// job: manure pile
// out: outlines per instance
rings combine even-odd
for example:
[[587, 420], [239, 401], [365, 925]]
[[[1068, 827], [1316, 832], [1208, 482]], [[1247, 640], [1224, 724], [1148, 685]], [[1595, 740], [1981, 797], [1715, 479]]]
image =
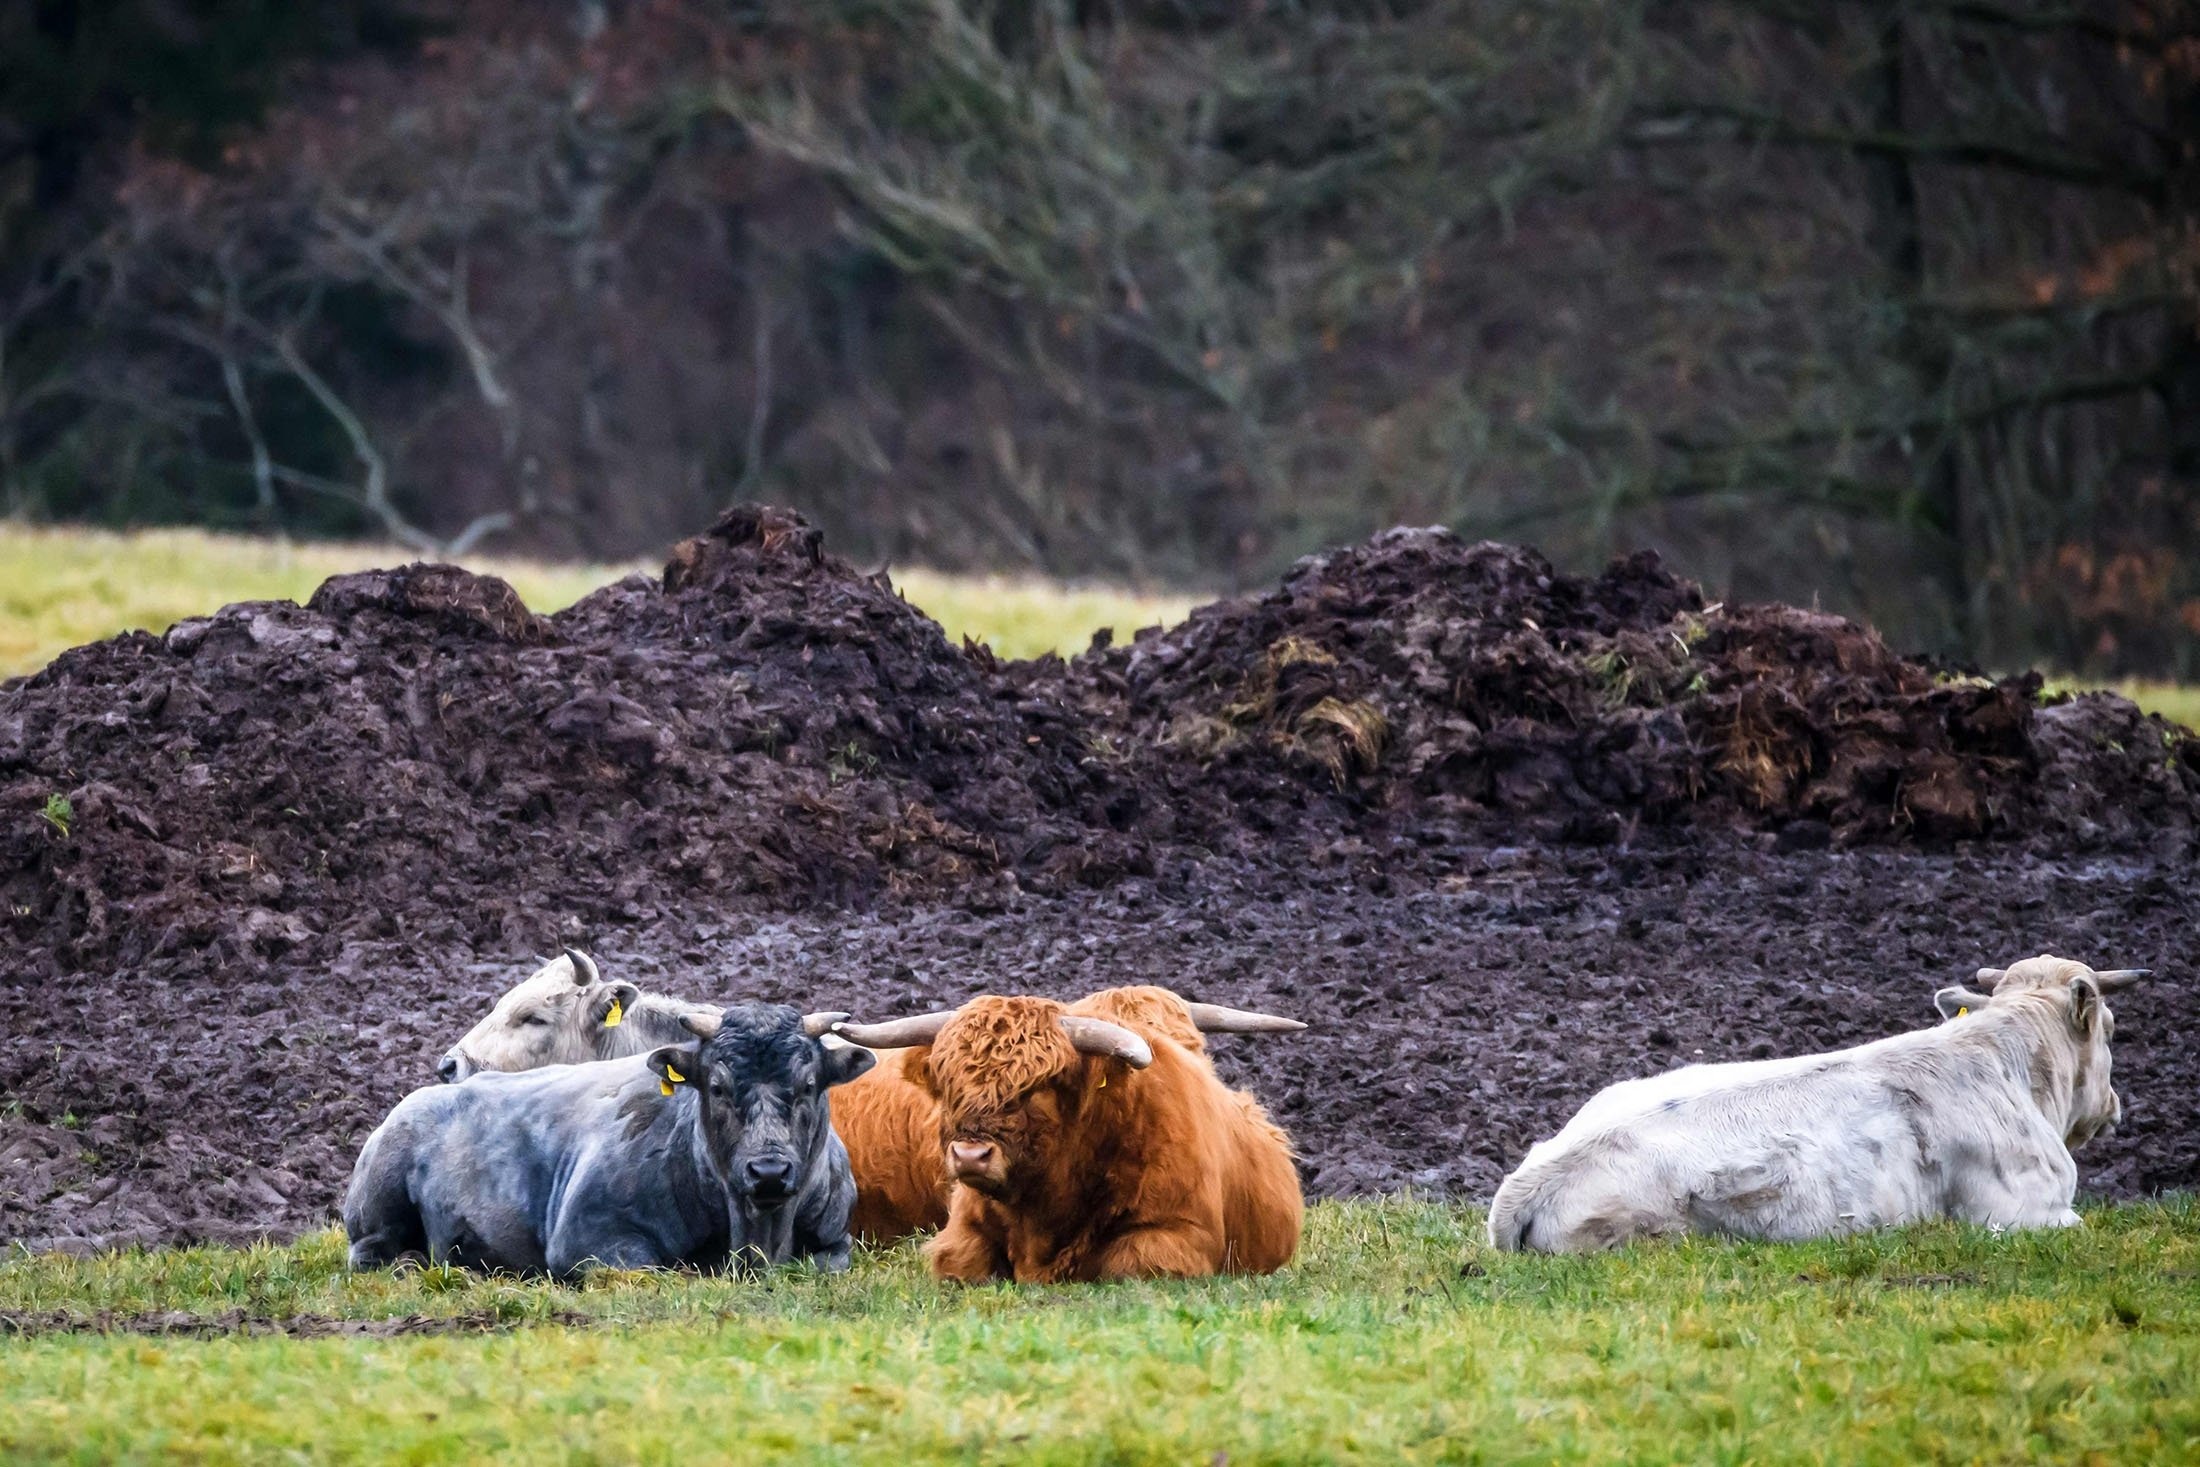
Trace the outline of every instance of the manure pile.
[[363, 1133], [534, 954], [581, 942], [629, 977], [698, 997], [766, 996], [873, 1012], [1003, 988], [1069, 994], [1114, 981], [1162, 981], [1203, 998], [1299, 1010], [1319, 1026], [1302, 1040], [1228, 1043], [1222, 1061], [1292, 1128], [1316, 1192], [1415, 1185], [1476, 1195], [1601, 1082], [1688, 1059], [1796, 1052], [1916, 1026], [1936, 983], [2046, 947], [2106, 965], [2155, 965], [2165, 980], [2124, 1003], [2117, 1067], [2131, 1116], [2122, 1135], [2080, 1155], [2089, 1189], [2119, 1194], [2200, 1183], [2200, 1060], [2174, 1041], [2200, 1017], [2178, 967], [2193, 927], [2200, 745], [2108, 695], [2043, 704], [2035, 679], [1989, 682], [1903, 659], [1848, 621], [1784, 607], [1717, 606], [1644, 555], [1574, 578], [1526, 550], [1407, 530], [1301, 563], [1277, 590], [1073, 659], [1008, 664], [948, 640], [889, 587], [830, 555], [799, 515], [747, 506], [676, 549], [662, 579], [633, 577], [545, 619], [497, 580], [427, 565], [332, 579], [304, 606], [262, 602], [74, 651], [0, 691], [0, 1237], [57, 1247], [288, 1234], [328, 1219]]

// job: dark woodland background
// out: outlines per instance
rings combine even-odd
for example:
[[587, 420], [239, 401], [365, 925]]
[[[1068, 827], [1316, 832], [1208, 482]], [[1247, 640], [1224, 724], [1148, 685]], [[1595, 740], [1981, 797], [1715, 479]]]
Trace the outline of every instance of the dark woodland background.
[[1401, 521], [1537, 543], [1569, 565], [1648, 543], [1718, 589], [1867, 614], [1904, 648], [2096, 673], [2200, 674], [2200, 0], [1705, 0], [235, 0], [0, 4], [0, 515], [395, 536], [428, 552], [476, 546], [616, 558], [657, 548], [739, 497], [799, 505], [852, 557], [1229, 586], [1262, 582], [1297, 554]]

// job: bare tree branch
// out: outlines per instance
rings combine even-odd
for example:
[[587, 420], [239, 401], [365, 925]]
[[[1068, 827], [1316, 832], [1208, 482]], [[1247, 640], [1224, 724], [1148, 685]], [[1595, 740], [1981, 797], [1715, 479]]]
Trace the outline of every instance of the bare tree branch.
[[263, 523], [272, 523], [277, 509], [272, 472], [272, 458], [251, 402], [242, 371], [234, 353], [227, 348], [241, 311], [237, 275], [230, 260], [222, 260], [223, 284], [223, 327], [218, 354], [224, 385], [251, 453], [257, 508]]
[[2167, 175], [2103, 161], [2046, 143], [2022, 144], [1987, 138], [1919, 135], [1902, 132], [1839, 129], [1799, 124], [1773, 113], [1729, 103], [1694, 103], [1641, 112], [1632, 117], [1622, 139], [1639, 147], [1686, 145], [1743, 138], [1802, 146], [1825, 147], [1901, 159], [2003, 169], [2075, 184], [2121, 190], [2158, 202], [2168, 186]]
[[360, 501], [392, 537], [410, 548], [426, 552], [442, 550], [435, 538], [411, 524], [389, 500], [387, 467], [365, 423], [302, 355], [290, 330], [268, 332], [270, 342], [286, 366], [344, 432], [365, 473], [359, 492]]
[[442, 547], [442, 553], [454, 559], [466, 555], [486, 536], [512, 529], [518, 522], [518, 516], [510, 511], [496, 511], [476, 516]]

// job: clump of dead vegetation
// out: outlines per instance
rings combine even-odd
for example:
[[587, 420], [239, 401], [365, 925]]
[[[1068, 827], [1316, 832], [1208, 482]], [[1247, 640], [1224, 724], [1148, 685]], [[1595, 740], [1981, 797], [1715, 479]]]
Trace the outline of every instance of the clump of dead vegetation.
[[1268, 647], [1239, 683], [1233, 696], [1213, 712], [1189, 712], [1166, 732], [1165, 742], [1206, 761], [1232, 751], [1250, 739], [1287, 761], [1319, 767], [1340, 790], [1354, 778], [1376, 772], [1389, 738], [1389, 722], [1378, 705], [1365, 697], [1351, 696], [1346, 684], [1351, 678], [1337, 657], [1307, 639], [1287, 635]]

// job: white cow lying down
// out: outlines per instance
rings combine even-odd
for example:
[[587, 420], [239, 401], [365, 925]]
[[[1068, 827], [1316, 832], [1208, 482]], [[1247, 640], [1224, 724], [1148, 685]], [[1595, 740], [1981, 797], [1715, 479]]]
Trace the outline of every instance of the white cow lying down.
[[1991, 995], [1951, 986], [1934, 995], [1949, 1023], [1827, 1054], [1763, 1061], [1692, 1066], [1610, 1086], [1591, 1099], [1555, 1137], [1536, 1145], [1496, 1194], [1487, 1226], [1498, 1249], [1579, 1253], [1644, 1237], [1693, 1231], [1765, 1239], [1802, 1239], [1943, 1216], [2007, 1227], [2073, 1226], [2076, 1170], [2068, 1151], [2121, 1120], [2121, 1103], [2110, 1083], [2111, 1014], [2101, 997], [2146, 977], [2143, 969], [2096, 972], [2077, 962], [2042, 955], [2002, 970], [1980, 969]]

